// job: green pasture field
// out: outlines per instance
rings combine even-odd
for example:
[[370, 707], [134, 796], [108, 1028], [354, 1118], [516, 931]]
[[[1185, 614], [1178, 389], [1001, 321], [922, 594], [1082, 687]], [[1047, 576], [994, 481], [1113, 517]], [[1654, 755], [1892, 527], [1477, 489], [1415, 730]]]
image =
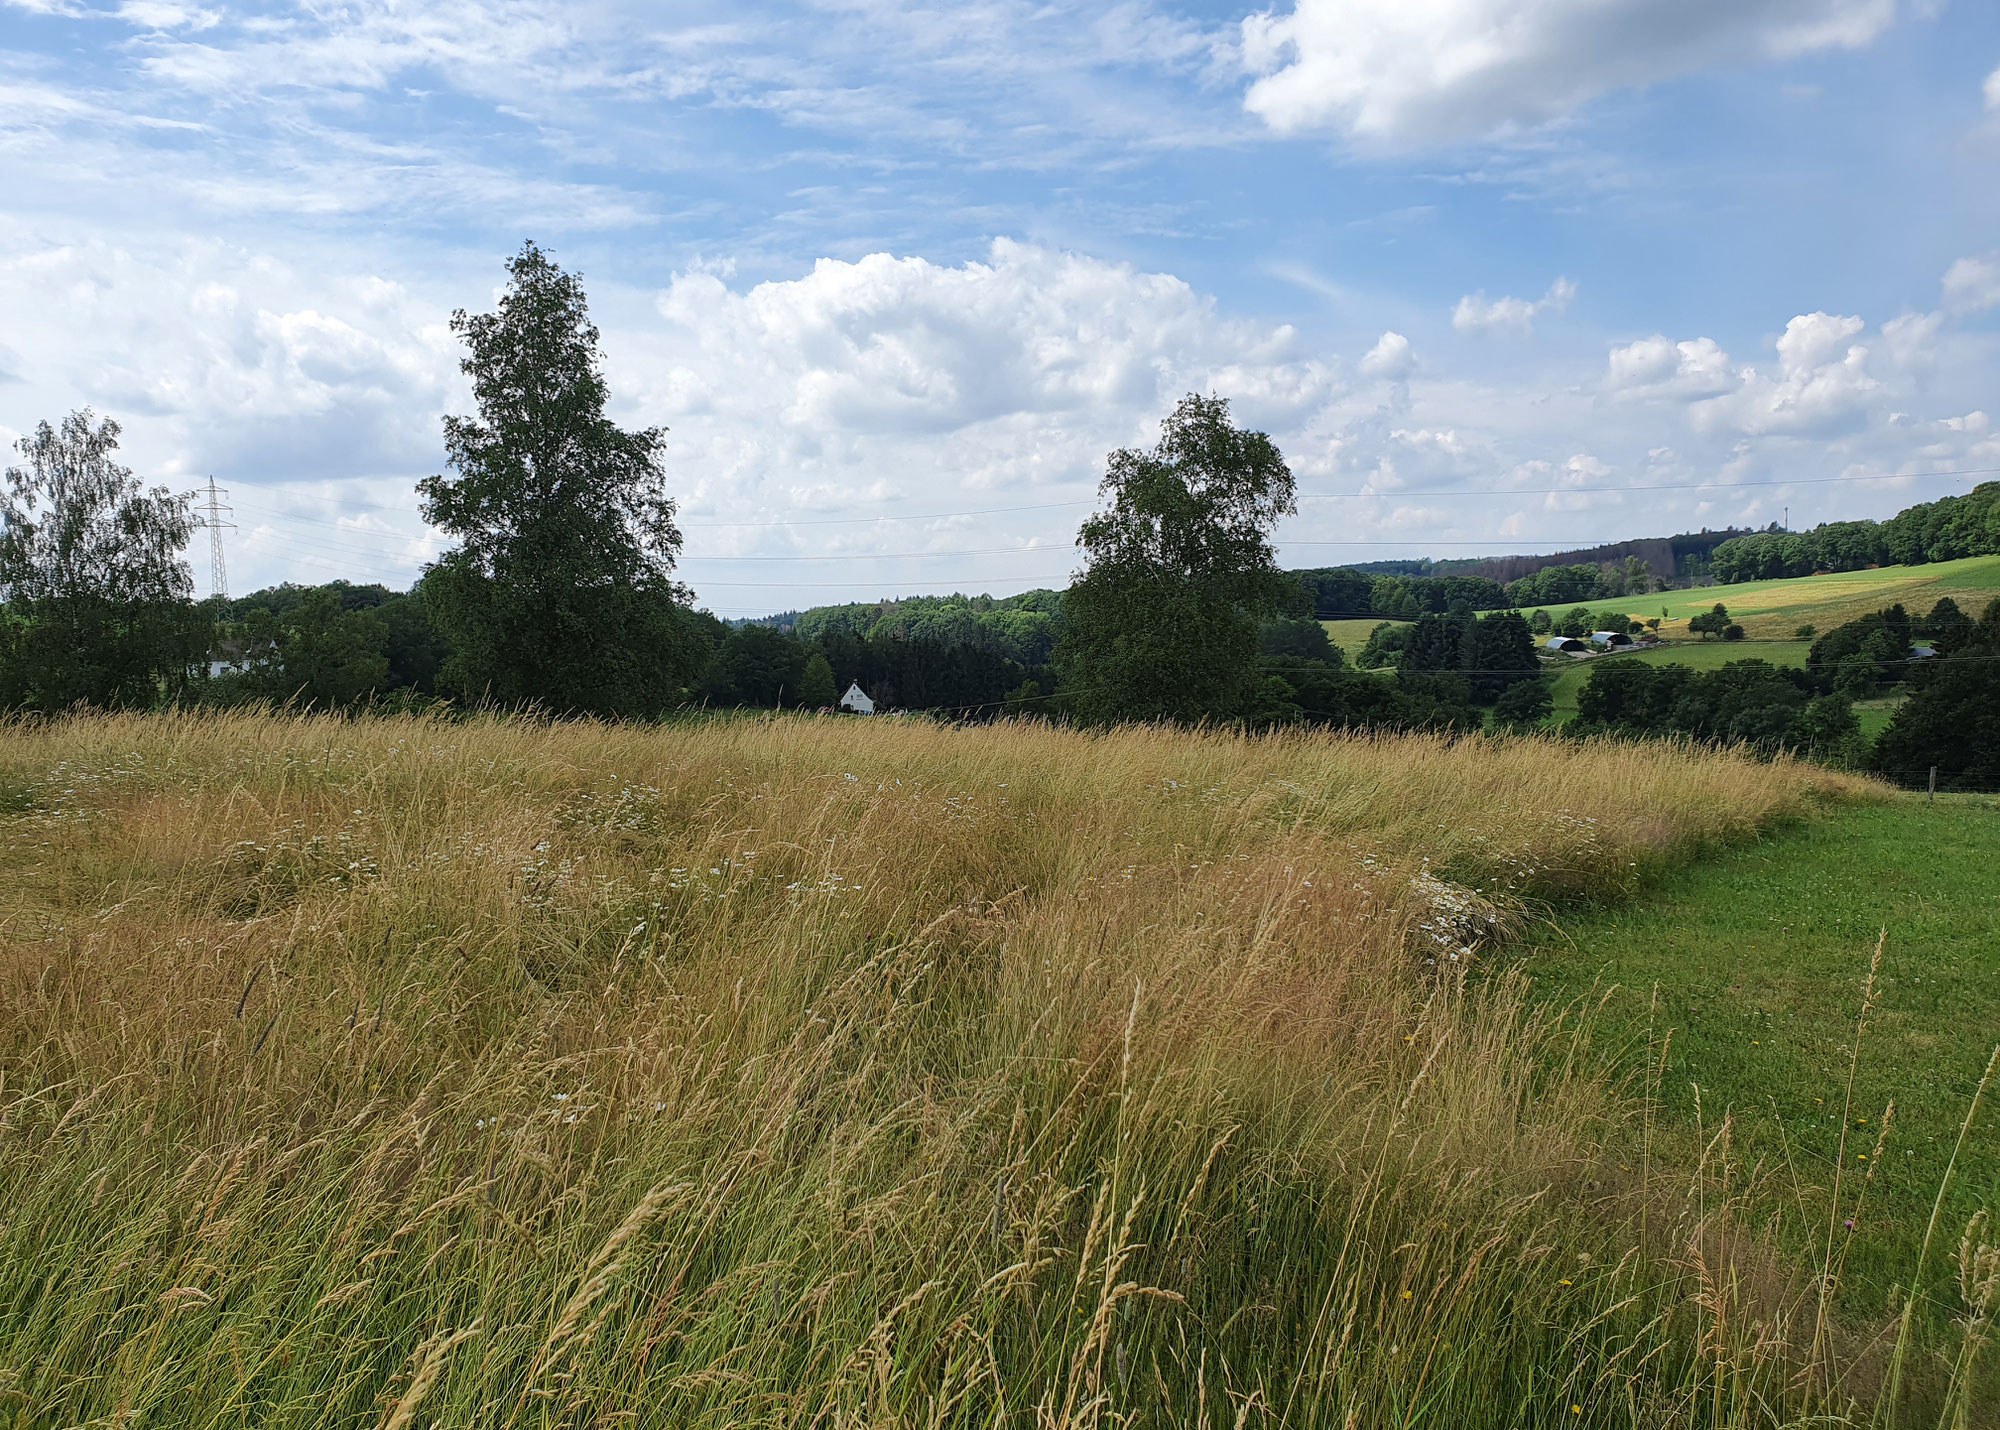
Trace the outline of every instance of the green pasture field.
[[1754, 640], [1726, 642], [1718, 641], [1672, 642], [1653, 649], [1581, 660], [1567, 660], [1551, 688], [1554, 723], [1565, 723], [1577, 717], [1577, 696], [1593, 670], [1604, 660], [1638, 661], [1650, 664], [1682, 664], [1704, 670], [1716, 669], [1729, 662], [1756, 658], [1774, 665], [1798, 667], [1804, 666], [1810, 643], [1796, 641]]
[[1362, 619], [1330, 620], [1321, 622], [1333, 644], [1340, 649], [1351, 663], [1366, 644], [1369, 634], [1384, 618], [1371, 617]]
[[1820, 632], [1899, 601], [1914, 614], [1924, 614], [1941, 597], [1950, 596], [1973, 617], [2000, 592], [2000, 556], [1983, 556], [1921, 566], [1906, 566], [1671, 591], [1541, 607], [1557, 618], [1580, 603], [1594, 610], [1621, 610], [1642, 621], [1667, 613], [1659, 633], [1668, 639], [1687, 638], [1684, 621], [1721, 601], [1753, 639], [1789, 639], [1798, 625], [1812, 622]]
[[[1668, 647], [1648, 659], [1677, 659], [1707, 670], [1733, 659], [1760, 658], [1783, 664], [1802, 665], [1810, 643], [1795, 640], [1798, 627], [1811, 623], [1821, 635], [1844, 622], [1900, 601], [1914, 615], [1924, 615], [1938, 599], [1949, 596], [1974, 618], [2000, 593], [2000, 556], [1984, 556], [1924, 566], [1903, 566], [1792, 579], [1764, 581], [1525, 608], [1524, 615], [1541, 608], [1558, 618], [1580, 603], [1595, 611], [1621, 610], [1641, 621], [1665, 615], [1659, 630]], [[1735, 644], [1692, 636], [1684, 629], [1687, 619], [1721, 602], [1752, 638]], [[1380, 618], [1322, 621], [1332, 640], [1352, 660]], [[1574, 691], [1587, 676], [1589, 662], [1578, 662], [1575, 671], [1558, 681], [1554, 694], [1558, 721], [1574, 715]], [[1864, 727], [1873, 732], [1870, 713], [1863, 712]]]
[[1878, 698], [1853, 702], [1853, 708], [1859, 723], [1861, 734], [1870, 741], [1875, 740], [1888, 728], [1897, 710], [1907, 697], [1907, 691], [1897, 690]]
[[[1885, 803], [1848, 809], [1688, 863], [1633, 904], [1562, 914], [1526, 957], [1538, 990], [1549, 1001], [1604, 1000], [1596, 1035], [1640, 1086], [1651, 1050], [1657, 1099], [1651, 1158], [1691, 1167], [1727, 1113], [1732, 1158], [1760, 1171], [1753, 1207], [1785, 1211], [1796, 1230], [1801, 1206], [1815, 1209], [1821, 1245], [1829, 1225], [1855, 1218], [1852, 1236], [1836, 1225], [1835, 1249], [1845, 1249], [1850, 1309], [1863, 1316], [1888, 1313], [1892, 1288], [1909, 1285], [1946, 1165], [2000, 1027], [2000, 799], [1899, 795]], [[1960, 1313], [1951, 1258], [1968, 1217], [1983, 1207], [2000, 1216], [2000, 1087], [1989, 1087], [1951, 1179], [1924, 1276], [1934, 1323]], [[1846, 1084], [1869, 961], [1886, 930], [1874, 1008], [1860, 1041], [1851, 1108]], [[1842, 1158], [1841, 1212], [1830, 1221], [1826, 1194]], [[1630, 1155], [1643, 1155], [1644, 1131], [1632, 1129]], [[1878, 1158], [1883, 1113], [1893, 1102], [1894, 1113]]]

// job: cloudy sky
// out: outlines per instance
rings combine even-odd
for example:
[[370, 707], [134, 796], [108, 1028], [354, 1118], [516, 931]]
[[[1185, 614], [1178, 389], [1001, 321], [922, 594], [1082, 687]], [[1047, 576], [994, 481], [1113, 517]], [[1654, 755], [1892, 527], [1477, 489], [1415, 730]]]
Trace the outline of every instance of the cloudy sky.
[[669, 469], [688, 537], [683, 571], [709, 608], [731, 616], [903, 592], [1062, 585], [1108, 448], [1146, 442], [1180, 393], [1212, 390], [1281, 441], [1304, 496], [1279, 536], [1286, 564], [1541, 550], [1732, 523], [1879, 516], [1994, 476], [2000, 445], [2000, 8], [1986, 0], [1280, 0], [1266, 11], [1210, 0], [979, 0], [947, 7], [874, 0], [321, 1], [287, 4], [0, 0], [0, 439], [86, 404], [124, 424], [126, 456], [144, 478], [185, 489], [212, 475], [232, 492], [231, 588], [345, 577], [406, 585], [441, 547], [415, 511], [414, 480], [441, 468], [440, 415], [469, 409], [448, 315], [492, 305], [504, 258], [530, 236], [586, 277], [622, 422], [671, 427]]

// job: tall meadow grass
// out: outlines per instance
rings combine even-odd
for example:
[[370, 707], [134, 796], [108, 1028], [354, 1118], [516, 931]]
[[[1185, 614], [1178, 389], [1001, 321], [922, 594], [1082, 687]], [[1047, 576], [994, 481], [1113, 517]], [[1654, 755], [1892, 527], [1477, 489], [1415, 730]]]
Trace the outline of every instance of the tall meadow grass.
[[1829, 1323], [1815, 1280], [1774, 1257], [1717, 1170], [1655, 1168], [1624, 1153], [1647, 1099], [1608, 1080], [1584, 1008], [1545, 1009], [1491, 952], [1550, 901], [1623, 897], [1665, 862], [1871, 790], [1834, 772], [1661, 745], [944, 727], [895, 720], [741, 719], [663, 727], [224, 714], [70, 719], [0, 732], [0, 1424], [212, 1426], [901, 1425], [1782, 1425], [1866, 1415], [1883, 1356]]

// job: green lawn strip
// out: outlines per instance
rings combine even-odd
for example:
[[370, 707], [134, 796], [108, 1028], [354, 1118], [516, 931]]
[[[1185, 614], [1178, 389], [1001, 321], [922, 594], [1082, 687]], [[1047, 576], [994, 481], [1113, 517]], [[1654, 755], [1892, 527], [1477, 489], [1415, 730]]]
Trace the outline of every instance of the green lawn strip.
[[1810, 648], [1809, 643], [1795, 641], [1671, 641], [1655, 649], [1570, 660], [1552, 685], [1553, 719], [1559, 724], [1576, 718], [1578, 693], [1599, 663], [1608, 660], [1682, 664], [1705, 670], [1716, 669], [1733, 660], [1760, 659], [1774, 665], [1803, 667]]
[[[1655, 1040], [1672, 1033], [1653, 1136], [1654, 1163], [1691, 1169], [1700, 1153], [1694, 1086], [1711, 1133], [1726, 1108], [1736, 1115], [1734, 1147], [1743, 1164], [1765, 1163], [1761, 1212], [1784, 1208], [1792, 1249], [1804, 1249], [1794, 1174], [1823, 1233], [1857, 1013], [1878, 930], [1889, 931], [1876, 1011], [1862, 1040], [1842, 1200], [1849, 1209], [1874, 1152], [1882, 1109], [1896, 1103], [1889, 1139], [1848, 1250], [1845, 1303], [1862, 1317], [1883, 1314], [1896, 1287], [1909, 1284], [1937, 1189], [1977, 1082], [2000, 1031], [2000, 799], [1906, 796], [1886, 804], [1844, 810], [1674, 871], [1633, 905], [1560, 914], [1554, 929], [1525, 955], [1542, 997], [1565, 1001], [1616, 984], [1604, 1008], [1601, 1037], [1636, 1080], [1647, 1058], [1649, 1004], [1658, 985]], [[1953, 1177], [1925, 1274], [1932, 1325], [1960, 1313], [1952, 1257], [1968, 1217], [1983, 1207], [2000, 1216], [2000, 1090], [1990, 1088]]]

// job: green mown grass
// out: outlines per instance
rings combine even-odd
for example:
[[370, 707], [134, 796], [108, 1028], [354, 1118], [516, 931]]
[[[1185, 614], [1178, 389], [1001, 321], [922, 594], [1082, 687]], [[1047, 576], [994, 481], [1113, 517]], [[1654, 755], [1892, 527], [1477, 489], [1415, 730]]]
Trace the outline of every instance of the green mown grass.
[[[1851, 1240], [1842, 1229], [1848, 1306], [1859, 1319], [1889, 1314], [1898, 1288], [1909, 1285], [1940, 1182], [2000, 1026], [2000, 802], [1984, 796], [1926, 800], [1912, 795], [1803, 825], [1686, 866], [1637, 904], [1565, 916], [1526, 958], [1542, 996], [1556, 1002], [1607, 992], [1598, 1029], [1640, 1081], [1651, 1049], [1666, 1047], [1651, 1138], [1652, 1159], [1690, 1165], [1728, 1112], [1735, 1157], [1762, 1165], [1761, 1203], [1797, 1226], [1799, 1206], [1814, 1208], [1824, 1241], [1835, 1158], [1845, 1155], [1841, 1221], [1852, 1215], [1864, 1174], [1876, 1164]], [[2000, 1214], [2000, 1090], [1990, 1086], [1948, 1188], [1925, 1275], [1933, 1323], [1959, 1312], [1952, 1255], [1968, 1218], [1983, 1207]], [[1855, 1030], [1872, 953], [1886, 929], [1875, 1008], [1862, 1039], [1843, 1147], [1842, 1117]], [[1882, 1113], [1895, 1107], [1882, 1156], [1875, 1158]]]

